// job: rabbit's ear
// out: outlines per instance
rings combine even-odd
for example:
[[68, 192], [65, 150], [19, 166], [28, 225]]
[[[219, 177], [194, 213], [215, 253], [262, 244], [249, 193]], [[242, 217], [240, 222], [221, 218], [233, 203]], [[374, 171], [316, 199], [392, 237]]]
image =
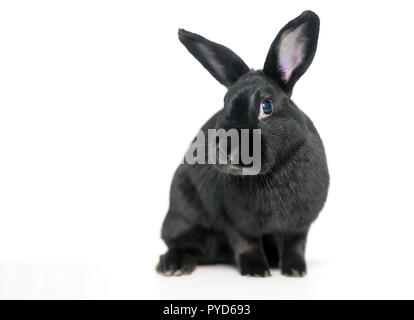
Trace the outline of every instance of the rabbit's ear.
[[213, 42], [197, 34], [189, 32], [183, 29], [179, 29], [178, 36], [179, 34], [179, 39], [186, 48], [220, 83], [228, 87], [238, 80], [238, 78], [249, 71], [248, 66], [244, 63], [242, 59], [231, 50], [224, 46]]
[[311, 11], [306, 11], [283, 27], [273, 42], [268, 53], [263, 70], [265, 74], [274, 79], [288, 95], [291, 95], [293, 87], [297, 80], [305, 73], [312, 61], [316, 52], [319, 30], [319, 19], [317, 15]]

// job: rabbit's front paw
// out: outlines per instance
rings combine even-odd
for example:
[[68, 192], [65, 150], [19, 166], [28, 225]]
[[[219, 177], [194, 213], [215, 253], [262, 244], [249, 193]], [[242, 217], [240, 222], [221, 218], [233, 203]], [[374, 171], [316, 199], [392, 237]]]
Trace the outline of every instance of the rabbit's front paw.
[[304, 260], [298, 259], [300, 260], [282, 261], [281, 271], [283, 275], [293, 277], [302, 277], [306, 275], [306, 264]]
[[196, 259], [194, 256], [188, 254], [178, 250], [168, 250], [165, 254], [160, 256], [160, 260], [157, 266], [156, 271], [166, 276], [176, 276], [185, 275], [189, 274], [193, 272], [197, 264]]
[[268, 277], [272, 274], [270, 274], [269, 266], [263, 254], [259, 251], [248, 251], [239, 255], [238, 259], [238, 263], [241, 275], [259, 277]]

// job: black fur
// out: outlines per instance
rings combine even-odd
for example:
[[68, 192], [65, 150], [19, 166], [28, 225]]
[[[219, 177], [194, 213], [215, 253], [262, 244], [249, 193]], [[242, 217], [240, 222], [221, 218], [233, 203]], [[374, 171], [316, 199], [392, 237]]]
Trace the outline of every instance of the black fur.
[[242, 59], [236, 55], [233, 51], [222, 45], [218, 44], [206, 39], [201, 36], [179, 28], [178, 36], [179, 34], [179, 39], [192, 55], [222, 84], [228, 87], [237, 81], [238, 78], [249, 71], [249, 69]]
[[[329, 182], [329, 177], [323, 144], [312, 122], [290, 99], [294, 83], [306, 70], [312, 61], [317, 45], [319, 18], [308, 10], [284, 27], [274, 41], [269, 52], [263, 71], [249, 71], [244, 62], [230, 50], [195, 34], [180, 30], [179, 38], [187, 48], [217, 80], [228, 87], [223, 109], [214, 115], [202, 128], [203, 132], [215, 128], [259, 128], [262, 133], [262, 166], [259, 175], [241, 176], [228, 173], [223, 166], [182, 164], [178, 167], [171, 186], [170, 207], [162, 227], [162, 238], [168, 246], [168, 251], [161, 258], [156, 270], [167, 275], [192, 273], [197, 264], [236, 263], [242, 275], [259, 276], [269, 276], [269, 267], [280, 267], [283, 275], [300, 276], [306, 274], [305, 251], [306, 239], [311, 223], [316, 219], [326, 200]], [[277, 49], [283, 31], [303, 25], [301, 36], [306, 37], [303, 60], [292, 73], [287, 83], [277, 64]], [[272, 115], [262, 120], [258, 119], [260, 104], [263, 99], [271, 99], [275, 108]]]

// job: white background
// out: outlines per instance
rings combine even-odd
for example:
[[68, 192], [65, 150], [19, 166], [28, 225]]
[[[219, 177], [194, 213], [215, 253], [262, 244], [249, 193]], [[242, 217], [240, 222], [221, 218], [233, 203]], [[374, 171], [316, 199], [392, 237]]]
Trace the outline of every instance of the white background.
[[[411, 2], [349, 1], [209, 1], [5, 1], [0, 3], [0, 298], [245, 298], [249, 299], [366, 298], [414, 298], [414, 264], [413, 141], [413, 21]], [[331, 175], [331, 188], [326, 206], [311, 230], [307, 249], [308, 277], [301, 279], [284, 278], [275, 270], [271, 279], [243, 278], [230, 266], [201, 267], [188, 277], [166, 278], [155, 273], [154, 268], [165, 248], [159, 236], [161, 224], [168, 207], [169, 187], [173, 173], [189, 143], [201, 125], [221, 107], [225, 89], [211, 77], [177, 40], [177, 28], [182, 27], [230, 47], [242, 57], [250, 67], [261, 68], [271, 42], [281, 27], [306, 9], [313, 9], [321, 18], [321, 30], [318, 50], [312, 66], [295, 87], [293, 99], [314, 121], [325, 143]]]

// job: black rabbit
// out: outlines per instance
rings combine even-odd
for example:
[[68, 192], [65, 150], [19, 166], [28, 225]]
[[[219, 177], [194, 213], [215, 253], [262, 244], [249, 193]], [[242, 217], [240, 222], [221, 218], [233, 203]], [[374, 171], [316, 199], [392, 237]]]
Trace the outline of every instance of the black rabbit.
[[283, 274], [291, 276], [303, 276], [307, 272], [304, 255], [307, 236], [310, 226], [324, 206], [329, 186], [329, 176], [323, 144], [312, 122], [290, 99], [294, 85], [309, 67], [316, 51], [319, 29], [319, 17], [311, 11], [305, 11], [281, 30], [270, 47], [263, 70], [253, 71], [230, 49], [182, 29], [179, 30], [179, 39], [188, 50], [219, 82], [227, 87], [223, 109], [214, 115], [200, 130], [207, 134], [207, 129], [261, 129], [261, 168], [257, 175], [242, 175], [240, 170], [229, 170], [243, 165], [188, 164], [183, 162], [177, 170], [171, 186], [170, 207], [162, 227], [162, 238], [168, 246], [168, 251], [161, 257], [156, 270], [165, 275], [190, 274], [198, 264], [236, 263], [242, 275], [257, 276], [270, 276], [270, 267], [280, 267]]

